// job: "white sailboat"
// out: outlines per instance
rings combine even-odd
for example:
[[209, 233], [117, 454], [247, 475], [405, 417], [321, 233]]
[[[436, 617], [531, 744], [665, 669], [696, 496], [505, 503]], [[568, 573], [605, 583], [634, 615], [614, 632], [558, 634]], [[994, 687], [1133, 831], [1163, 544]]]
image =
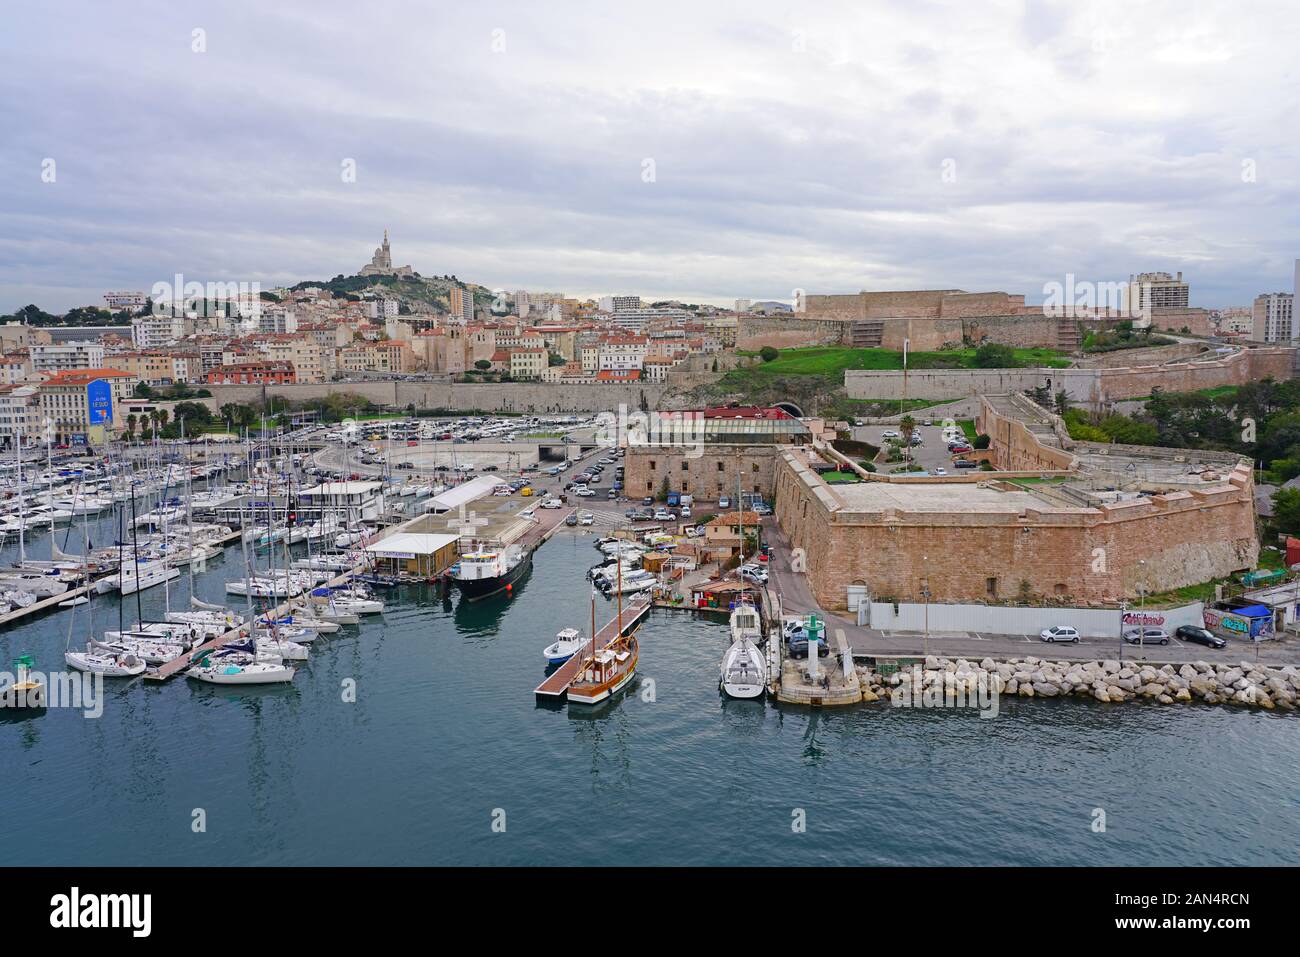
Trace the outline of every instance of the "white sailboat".
[[730, 620], [731, 643], [724, 654], [720, 668], [720, 688], [730, 697], [743, 699], [760, 697], [764, 693], [767, 680], [766, 660], [758, 646], [762, 634], [758, 613], [754, 606], [743, 602], [733, 609]]

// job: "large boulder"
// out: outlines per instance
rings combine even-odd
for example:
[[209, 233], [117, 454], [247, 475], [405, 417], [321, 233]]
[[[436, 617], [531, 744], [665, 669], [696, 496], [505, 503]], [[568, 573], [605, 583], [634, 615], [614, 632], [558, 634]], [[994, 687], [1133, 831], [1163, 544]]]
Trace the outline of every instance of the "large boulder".
[[1043, 681], [1033, 682], [1031, 687], [1037, 695], [1049, 697], [1054, 696], [1060, 693], [1060, 689], [1055, 685], [1049, 682]]

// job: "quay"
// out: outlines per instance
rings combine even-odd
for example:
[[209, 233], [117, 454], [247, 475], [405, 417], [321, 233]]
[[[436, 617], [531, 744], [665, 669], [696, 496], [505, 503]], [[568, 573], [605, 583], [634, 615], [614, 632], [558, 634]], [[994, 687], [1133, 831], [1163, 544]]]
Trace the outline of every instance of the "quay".
[[535, 696], [544, 699], [557, 700], [565, 696], [586, 657], [602, 649], [616, 638], [634, 629], [653, 607], [652, 601], [643, 593], [635, 598], [623, 608], [621, 629], [618, 614], [597, 631], [596, 635], [568, 660], [562, 664], [535, 689]]

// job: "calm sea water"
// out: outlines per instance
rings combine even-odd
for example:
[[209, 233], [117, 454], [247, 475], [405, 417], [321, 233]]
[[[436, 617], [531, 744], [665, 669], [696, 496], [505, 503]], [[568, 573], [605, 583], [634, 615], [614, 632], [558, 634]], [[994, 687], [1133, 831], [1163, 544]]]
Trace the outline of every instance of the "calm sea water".
[[[582, 573], [597, 557], [589, 538], [560, 535], [538, 551], [532, 573], [511, 598], [468, 605], [424, 587], [405, 587], [383, 616], [319, 640], [292, 686], [231, 691], [178, 678], [165, 685], [112, 682], [101, 719], [55, 709], [36, 718], [0, 720], [0, 806], [7, 828], [0, 855], [4, 864], [1166, 864], [1300, 864], [1300, 722], [1291, 717], [1206, 707], [1103, 706], [1088, 702], [1007, 701], [1000, 717], [866, 707], [819, 712], [720, 699], [715, 682], [726, 627], [679, 612], [656, 611], [643, 627], [639, 686], [597, 711], [537, 706], [531, 691], [543, 675], [542, 649], [562, 626], [586, 627], [589, 593]], [[74, 644], [85, 639], [85, 607], [0, 633], [5, 659], [30, 651], [40, 667], [60, 667], [70, 619]], [[221, 600], [224, 578], [243, 576], [238, 550], [232, 549], [199, 580], [199, 596]], [[115, 601], [94, 603], [97, 631], [117, 623]], [[155, 588], [141, 599], [147, 618], [163, 610], [164, 592]], [[1106, 811], [1106, 833], [1090, 829], [1096, 807]], [[791, 830], [795, 808], [806, 814], [806, 833]], [[207, 815], [204, 834], [190, 827], [199, 808]], [[344, 702], [344, 684], [355, 681], [356, 702]], [[184, 602], [184, 579], [172, 599]]]

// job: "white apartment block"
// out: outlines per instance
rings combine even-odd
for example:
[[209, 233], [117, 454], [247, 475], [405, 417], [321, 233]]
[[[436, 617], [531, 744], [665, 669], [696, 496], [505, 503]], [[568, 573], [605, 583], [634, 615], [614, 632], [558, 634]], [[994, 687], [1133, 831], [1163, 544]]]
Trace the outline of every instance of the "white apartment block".
[[598, 362], [598, 371], [610, 371], [641, 370], [647, 354], [647, 341], [639, 336], [625, 339], [611, 339], [601, 343]]
[[0, 386], [0, 448], [13, 449], [19, 436], [25, 445], [40, 439], [43, 421], [40, 396], [35, 386]]
[[637, 308], [614, 312], [609, 321], [610, 325], [619, 329], [635, 332], [639, 332], [644, 329], [647, 323], [654, 321], [664, 321], [673, 322], [684, 321], [692, 317], [686, 310], [667, 308]]
[[103, 368], [105, 353], [103, 345], [94, 341], [73, 341], [61, 343], [40, 345], [35, 343], [30, 348], [33, 371], [54, 373], [80, 369]]
[[161, 316], [152, 314], [132, 319], [132, 336], [134, 347], [141, 350], [161, 348], [176, 342], [185, 335], [185, 321], [183, 317], [166, 315]]
[[112, 291], [105, 293], [103, 298], [107, 307], [110, 311], [117, 312], [123, 310], [135, 311], [141, 309], [147, 304], [148, 298], [144, 292], [138, 291]]
[[293, 311], [279, 309], [265, 308], [260, 310], [256, 318], [256, 331], [260, 334], [283, 334], [296, 333], [298, 328], [298, 319]]
[[1300, 340], [1300, 330], [1294, 320], [1294, 295], [1290, 293], [1273, 293], [1259, 295], [1255, 300], [1252, 309], [1253, 337], [1269, 343], [1293, 343]]
[[610, 313], [618, 313], [634, 311], [642, 309], [642, 301], [640, 296], [603, 296], [598, 301], [598, 307], [600, 311]]

